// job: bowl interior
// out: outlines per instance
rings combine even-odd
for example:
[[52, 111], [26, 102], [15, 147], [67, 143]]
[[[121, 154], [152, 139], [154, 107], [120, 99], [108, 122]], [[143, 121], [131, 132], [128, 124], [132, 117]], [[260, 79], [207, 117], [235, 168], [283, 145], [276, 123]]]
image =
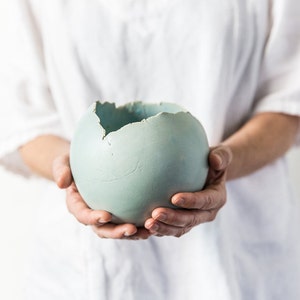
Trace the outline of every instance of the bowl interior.
[[153, 117], [161, 113], [169, 113], [174, 114], [184, 110], [179, 106], [175, 104], [169, 103], [148, 104], [141, 102], [134, 102], [127, 104], [123, 106], [116, 107], [114, 103], [110, 103], [106, 102], [102, 103], [100, 102], [96, 102], [95, 112], [99, 119], [101, 125], [104, 129], [107, 136], [110, 132], [116, 131], [126, 125], [132, 123], [139, 122], [143, 120], [148, 118]]

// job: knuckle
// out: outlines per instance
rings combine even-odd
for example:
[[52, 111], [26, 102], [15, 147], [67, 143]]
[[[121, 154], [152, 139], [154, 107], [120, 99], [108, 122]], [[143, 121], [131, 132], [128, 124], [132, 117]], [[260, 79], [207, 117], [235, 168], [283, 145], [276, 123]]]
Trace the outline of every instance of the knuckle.
[[85, 224], [89, 224], [88, 219], [87, 213], [85, 211], [83, 212], [78, 213], [77, 218], [78, 221]]
[[102, 231], [100, 231], [102, 230], [98, 228], [93, 226], [93, 230], [96, 235], [100, 238], [102, 239], [106, 238]]
[[208, 194], [206, 198], [205, 197], [204, 206], [203, 204], [202, 209], [208, 209], [212, 207], [214, 203], [214, 198], [212, 194]]
[[215, 220], [216, 216], [217, 213], [214, 211], [209, 211], [208, 223], [209, 222], [211, 222]]
[[75, 214], [74, 214], [76, 218], [78, 221], [79, 222], [85, 225], [93, 225], [91, 213], [90, 215], [89, 211], [85, 210], [80, 212], [79, 212]]
[[82, 224], [87, 225], [87, 222], [84, 222], [84, 220], [81, 215], [74, 215], [77, 221]]
[[186, 225], [186, 226], [190, 228], [191, 227], [193, 227], [199, 224], [199, 221], [197, 215], [194, 213], [193, 213], [189, 216], [189, 220]]
[[225, 193], [222, 198], [221, 203], [221, 207], [225, 205], [227, 201], [227, 197], [226, 193]]
[[191, 227], [186, 227], [178, 231], [175, 235], [176, 238], [179, 238], [191, 230]]
[[175, 236], [176, 238], [180, 238], [184, 233], [183, 231], [180, 231], [176, 233]]
[[99, 238], [103, 239], [107, 238], [101, 233], [96, 233]]

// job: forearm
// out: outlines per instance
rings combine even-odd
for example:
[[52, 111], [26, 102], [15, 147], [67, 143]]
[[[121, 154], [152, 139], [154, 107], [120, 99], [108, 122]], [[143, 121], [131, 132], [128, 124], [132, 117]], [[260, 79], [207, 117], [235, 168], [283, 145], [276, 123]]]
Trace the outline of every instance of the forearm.
[[223, 144], [228, 146], [231, 150], [233, 154], [233, 158], [228, 170], [227, 180], [238, 178], [249, 174], [272, 162], [284, 154], [291, 146], [294, 143], [298, 128], [299, 121], [298, 117], [277, 113], [263, 113], [255, 116], [250, 120], [238, 131], [223, 142]]
[[69, 141], [56, 136], [50, 135], [45, 135], [37, 138], [33, 140], [22, 146], [19, 150], [21, 156], [26, 165], [35, 173], [39, 175], [48, 179], [53, 180], [52, 167], [54, 159], [62, 155], [69, 153]]

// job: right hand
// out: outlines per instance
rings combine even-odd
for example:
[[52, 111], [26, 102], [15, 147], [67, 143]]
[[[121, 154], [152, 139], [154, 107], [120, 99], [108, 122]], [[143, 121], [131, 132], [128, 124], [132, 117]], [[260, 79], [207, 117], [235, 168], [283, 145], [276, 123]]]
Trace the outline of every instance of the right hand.
[[109, 212], [102, 210], [93, 210], [86, 204], [79, 193], [72, 176], [69, 160], [69, 155], [63, 155], [56, 158], [53, 163], [53, 178], [59, 188], [66, 189], [66, 202], [69, 212], [81, 223], [85, 225], [90, 225], [98, 236], [102, 238], [125, 239], [130, 239], [134, 240], [139, 239], [147, 239], [151, 234], [146, 228], [138, 228], [132, 224], [115, 224], [111, 223], [112, 216]]

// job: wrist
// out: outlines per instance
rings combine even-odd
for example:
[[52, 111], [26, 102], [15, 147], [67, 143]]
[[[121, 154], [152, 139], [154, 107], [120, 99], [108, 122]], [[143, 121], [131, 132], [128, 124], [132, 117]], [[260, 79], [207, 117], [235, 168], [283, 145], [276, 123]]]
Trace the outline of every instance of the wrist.
[[63, 155], [68, 155], [69, 151], [70, 145], [69, 141], [57, 136], [49, 135], [42, 135], [23, 145], [19, 150], [22, 159], [32, 172], [37, 174], [45, 178], [52, 180], [54, 179], [52, 173], [53, 163], [56, 158]]

